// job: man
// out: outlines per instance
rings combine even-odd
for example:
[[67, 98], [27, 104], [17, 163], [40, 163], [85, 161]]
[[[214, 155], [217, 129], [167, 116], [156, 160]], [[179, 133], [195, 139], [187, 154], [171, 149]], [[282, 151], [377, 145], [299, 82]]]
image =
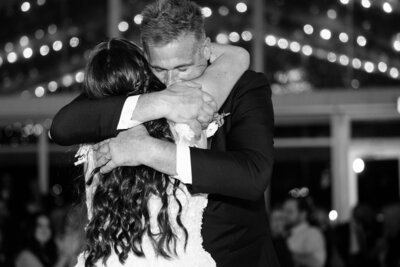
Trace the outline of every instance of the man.
[[307, 198], [289, 198], [284, 203], [283, 207], [286, 217], [286, 222], [290, 232], [290, 234], [287, 241], [289, 250], [291, 251], [295, 266], [302, 267], [320, 267], [324, 266], [326, 259], [326, 251], [324, 238], [322, 232], [317, 228], [309, 225], [308, 218], [310, 215], [310, 205]]
[[[129, 130], [119, 133], [117, 137], [98, 145], [98, 160], [104, 173], [117, 166], [128, 165], [133, 166], [143, 164], [170, 175], [176, 175], [184, 184], [191, 185], [193, 193], [209, 193], [208, 205], [204, 213], [202, 232], [204, 248], [212, 255], [218, 266], [278, 266], [271, 240], [263, 195], [269, 182], [272, 170], [273, 114], [270, 89], [264, 76], [248, 70], [236, 83], [232, 91], [220, 109], [220, 113], [230, 113], [225, 118], [225, 122], [210, 141], [211, 149], [207, 150], [185, 147], [178, 147], [174, 144], [151, 138], [136, 121], [144, 121], [164, 117], [176, 122], [190, 122], [193, 127], [193, 118], [209, 123], [211, 105], [203, 105], [211, 102], [209, 96], [201, 94], [193, 88], [181, 88], [168, 89], [182, 81], [192, 80], [208, 70], [207, 63], [210, 58], [210, 48], [209, 39], [205, 37], [202, 14], [198, 5], [185, 0], [157, 1], [144, 9], [141, 29], [143, 45], [154, 74], [169, 87], [158, 95], [140, 95], [131, 117], [134, 121], [128, 122], [129, 126], [119, 128], [126, 106], [126, 97], [109, 98], [99, 101], [87, 100], [82, 96], [66, 107], [55, 117], [50, 134], [57, 143], [66, 144], [94, 142], [117, 135], [119, 129], [135, 126]], [[185, 101], [193, 103], [194, 111]], [[90, 118], [80, 116], [86, 113]], [[191, 96], [186, 98], [181, 95]]]

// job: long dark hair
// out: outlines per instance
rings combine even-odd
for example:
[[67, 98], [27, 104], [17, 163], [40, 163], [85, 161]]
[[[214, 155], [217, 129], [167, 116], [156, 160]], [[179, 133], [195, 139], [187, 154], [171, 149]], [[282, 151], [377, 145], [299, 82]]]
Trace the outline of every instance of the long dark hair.
[[[119, 167], [106, 174], [100, 174], [97, 169], [93, 170], [91, 181], [95, 175], [99, 175], [99, 181], [93, 197], [92, 210], [92, 217], [86, 229], [87, 244], [86, 251], [86, 266], [94, 266], [97, 260], [102, 259], [106, 262], [113, 248], [121, 263], [125, 262], [130, 251], [139, 256], [145, 256], [141, 245], [144, 234], [148, 234], [155, 250], [159, 255], [168, 258], [176, 254], [176, 247], [177, 237], [171, 225], [170, 219], [175, 219], [185, 235], [185, 245], [189, 234], [181, 221], [182, 206], [176, 196], [176, 192], [180, 184], [178, 180], [172, 179], [167, 175], [146, 166], [138, 166], [136, 167]], [[101, 98], [114, 95], [131, 95], [142, 94], [164, 89], [164, 87], [152, 73], [141, 49], [129, 41], [121, 39], [113, 39], [107, 42], [100, 43], [92, 52], [86, 70], [84, 85], [84, 91], [90, 98]], [[173, 136], [165, 119], [158, 119], [143, 124], [151, 136], [170, 142], [174, 142]], [[151, 233], [148, 201], [153, 195], [161, 198], [162, 206], [157, 216], [157, 220], [160, 233]], [[179, 206], [179, 211], [176, 218], [170, 218], [168, 212], [168, 196], [167, 189], [171, 184], [173, 195]]]
[[[55, 234], [53, 225], [50, 217], [48, 213], [40, 211], [30, 215], [27, 221], [23, 226], [23, 229], [20, 229], [25, 233], [24, 242], [25, 246], [24, 249], [26, 249], [33, 253], [37, 258], [45, 267], [49, 267], [53, 266], [56, 262], [58, 254], [56, 245], [54, 239], [54, 234]], [[45, 244], [41, 244], [35, 237], [35, 233], [38, 226], [38, 222], [40, 217], [45, 217], [49, 220], [50, 226], [51, 236], [49, 240]]]

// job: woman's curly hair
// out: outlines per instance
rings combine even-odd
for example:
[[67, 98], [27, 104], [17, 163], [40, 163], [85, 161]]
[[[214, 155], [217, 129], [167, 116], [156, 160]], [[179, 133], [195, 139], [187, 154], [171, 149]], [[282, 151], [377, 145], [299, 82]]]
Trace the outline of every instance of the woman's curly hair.
[[[87, 245], [86, 250], [86, 266], [94, 266], [97, 261], [102, 259], [105, 264], [113, 249], [118, 256], [120, 261], [123, 264], [131, 251], [138, 256], [144, 256], [143, 250], [141, 246], [143, 235], [147, 234], [152, 242], [155, 251], [161, 256], [168, 258], [176, 254], [176, 247], [177, 237], [170, 220], [174, 219], [183, 231], [186, 245], [188, 234], [182, 223], [180, 215], [182, 210], [182, 205], [176, 196], [176, 192], [180, 184], [179, 180], [172, 179], [167, 175], [146, 166], [139, 166], [135, 167], [119, 167], [106, 174], [100, 174], [97, 167], [92, 173], [91, 177], [87, 183], [91, 183], [95, 175], [99, 175], [99, 181], [93, 197], [92, 210], [92, 217], [86, 228]], [[116, 95], [131, 95], [142, 94], [163, 89], [164, 87], [152, 73], [140, 48], [127, 40], [119, 39], [112, 39], [108, 42], [103, 42], [96, 46], [92, 53], [86, 69], [84, 85], [84, 92], [91, 98], [99, 98]], [[175, 142], [166, 119], [157, 119], [144, 124], [150, 136], [171, 142]], [[161, 198], [162, 206], [157, 216], [159, 233], [152, 233], [150, 225], [150, 216], [148, 208], [148, 202], [153, 195]], [[168, 211], [168, 196], [167, 189], [171, 184], [173, 195], [179, 206], [177, 218], [170, 218]]]

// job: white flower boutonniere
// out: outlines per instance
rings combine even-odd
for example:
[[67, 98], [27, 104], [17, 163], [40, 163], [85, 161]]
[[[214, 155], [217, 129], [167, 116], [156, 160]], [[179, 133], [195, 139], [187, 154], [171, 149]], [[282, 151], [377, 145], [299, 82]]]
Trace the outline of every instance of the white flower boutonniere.
[[231, 114], [229, 113], [224, 113], [220, 114], [216, 113], [215, 115], [214, 113], [214, 118], [213, 120], [208, 126], [206, 130], [206, 134], [207, 138], [213, 136], [220, 126], [221, 127], [224, 123], [224, 117], [225, 117]]

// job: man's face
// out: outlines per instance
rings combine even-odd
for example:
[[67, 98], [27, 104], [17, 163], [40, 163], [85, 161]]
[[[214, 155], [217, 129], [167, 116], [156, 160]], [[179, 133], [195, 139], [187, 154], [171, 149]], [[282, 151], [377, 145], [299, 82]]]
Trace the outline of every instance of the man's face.
[[159, 80], [167, 86], [179, 81], [187, 81], [199, 77], [203, 73], [207, 66], [207, 62], [210, 55], [210, 46], [208, 38], [200, 43], [193, 34], [187, 34], [181, 36], [177, 39], [165, 45], [147, 45], [147, 56], [152, 70]]
[[295, 200], [292, 200], [290, 199], [284, 202], [283, 209], [286, 219], [287, 227], [290, 228], [294, 227], [295, 226], [301, 222], [301, 214], [299, 211], [298, 206]]

